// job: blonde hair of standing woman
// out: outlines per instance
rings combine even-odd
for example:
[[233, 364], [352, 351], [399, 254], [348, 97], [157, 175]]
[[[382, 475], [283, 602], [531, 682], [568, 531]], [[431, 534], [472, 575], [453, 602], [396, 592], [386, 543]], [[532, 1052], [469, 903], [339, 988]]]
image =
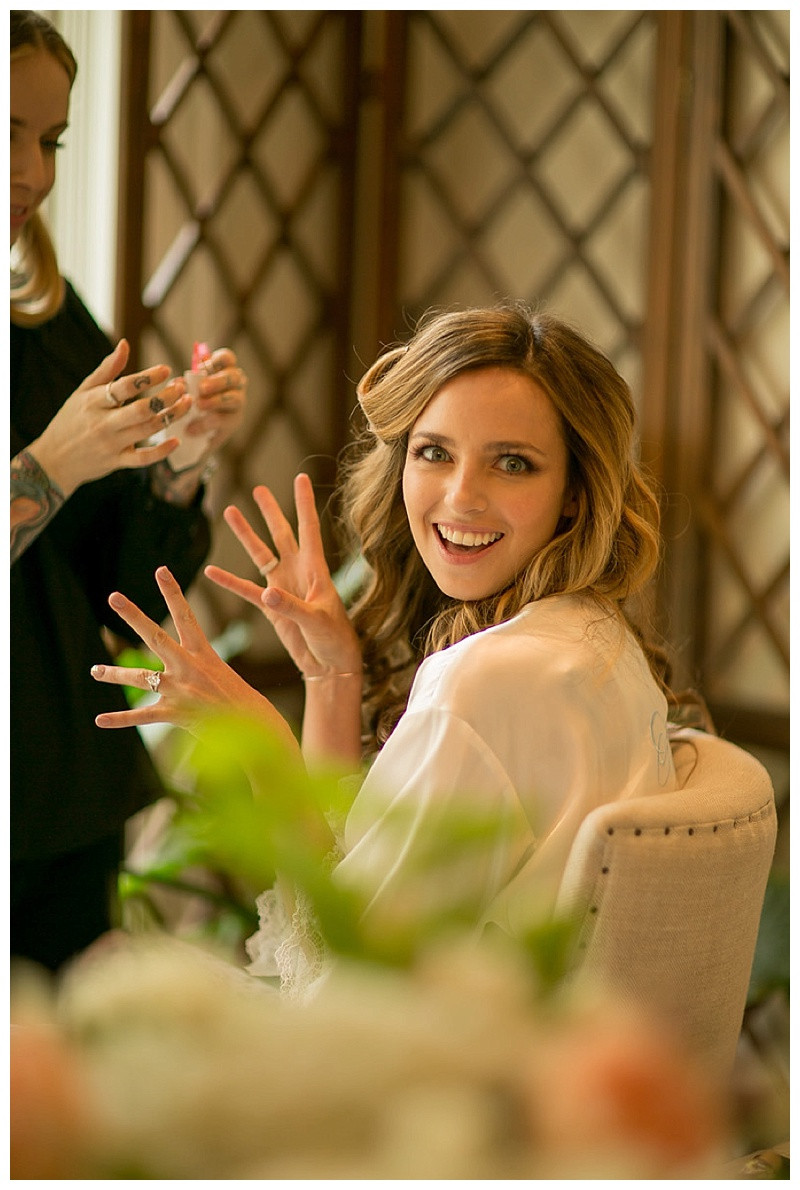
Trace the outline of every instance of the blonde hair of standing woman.
[[[23, 228], [14, 246], [15, 264], [11, 273], [11, 322], [23, 326], [35, 326], [47, 321], [57, 313], [63, 302], [64, 288], [54, 247], [41, 215], [38, 210]], [[77, 72], [77, 63], [68, 45], [49, 20], [33, 10], [10, 11], [10, 38], [11, 60], [41, 50], [48, 52], [63, 66], [72, 86]]]
[[[421, 659], [486, 627], [506, 621], [530, 602], [553, 594], [582, 593], [593, 595], [605, 609], [623, 614], [624, 601], [642, 590], [657, 568], [660, 548], [658, 500], [634, 456], [634, 408], [630, 390], [609, 360], [584, 337], [558, 319], [517, 304], [444, 313], [424, 320], [408, 344], [385, 352], [363, 377], [356, 391], [368, 424], [345, 465], [342, 492], [343, 519], [369, 568], [368, 582], [353, 608], [353, 620], [365, 650], [365, 744], [379, 748], [404, 710], [413, 676]], [[578, 510], [561, 522], [552, 541], [536, 553], [508, 587], [478, 602], [459, 602], [443, 595], [428, 574], [413, 543], [402, 497], [402, 478], [409, 432], [426, 405], [446, 382], [467, 369], [510, 367], [532, 378], [550, 398], [558, 414], [568, 450], [568, 484]]]

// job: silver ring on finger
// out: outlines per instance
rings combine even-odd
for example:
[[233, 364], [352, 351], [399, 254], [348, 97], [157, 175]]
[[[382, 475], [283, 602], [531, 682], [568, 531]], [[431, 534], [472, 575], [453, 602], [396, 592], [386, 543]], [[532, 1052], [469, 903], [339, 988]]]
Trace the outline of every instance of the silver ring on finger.
[[279, 559], [275, 557], [258, 568], [261, 575], [266, 578], [279, 564]]
[[112, 389], [111, 382], [108, 382], [105, 387], [105, 402], [111, 407], [120, 407], [122, 403], [114, 394]]
[[162, 415], [161, 420], [164, 427], [167, 427], [173, 419], [172, 413], [167, 409]]
[[161, 671], [152, 671], [147, 674], [146, 679], [147, 685], [154, 694], [158, 693], [162, 676]]

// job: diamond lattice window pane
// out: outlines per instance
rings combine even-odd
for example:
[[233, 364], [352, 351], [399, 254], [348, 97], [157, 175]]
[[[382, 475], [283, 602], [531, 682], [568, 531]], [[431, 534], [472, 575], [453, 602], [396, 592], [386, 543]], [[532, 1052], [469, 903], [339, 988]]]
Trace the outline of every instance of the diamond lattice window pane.
[[482, 71], [508, 41], [524, 19], [514, 12], [485, 10], [453, 11], [442, 10], [435, 13], [435, 21], [445, 39], [452, 45], [454, 53], [469, 71]]
[[551, 19], [563, 32], [577, 52], [580, 62], [591, 71], [601, 68], [607, 61], [609, 56], [621, 42], [628, 31], [639, 19], [639, 14], [622, 11], [596, 10], [556, 11]]
[[180, 105], [162, 133], [163, 144], [174, 163], [175, 177], [179, 189], [185, 190], [188, 207], [192, 212], [209, 205], [229, 174], [239, 155], [238, 145], [231, 133], [230, 125], [221, 111], [214, 92], [207, 79], [201, 77], [191, 85], [191, 101]]
[[576, 326], [608, 353], [613, 353], [620, 339], [620, 328], [618, 322], [587, 272], [578, 265], [572, 265], [548, 294], [548, 308], [555, 315]]
[[597, 86], [609, 103], [632, 143], [639, 145], [648, 145], [652, 139], [653, 129], [653, 96], [655, 57], [657, 41], [656, 23], [642, 21], [597, 79]]
[[255, 128], [267, 106], [279, 93], [291, 68], [291, 63], [288, 55], [261, 12], [255, 10], [250, 12], [240, 12], [227, 28], [224, 36], [208, 56], [207, 65], [223, 88], [226, 100], [240, 128], [250, 131]]
[[251, 288], [264, 258], [279, 240], [282, 232], [280, 221], [264, 203], [262, 191], [250, 170], [238, 172], [219, 209], [209, 223], [209, 231], [222, 251], [233, 279], [240, 292]]
[[448, 197], [450, 208], [464, 220], [478, 222], [501, 190], [506, 188], [517, 167], [513, 157], [498, 139], [492, 126], [481, 108], [473, 103], [462, 109], [450, 123], [446, 130], [424, 154], [425, 163], [435, 175], [438, 183]]
[[298, 358], [299, 348], [307, 337], [310, 326], [314, 323], [318, 307], [316, 295], [310, 290], [291, 253], [283, 249], [276, 256], [269, 274], [254, 295], [252, 303], [253, 314], [258, 320], [262, 336], [277, 367], [285, 369]]
[[327, 137], [315, 118], [305, 93], [296, 87], [288, 86], [283, 91], [252, 148], [252, 156], [263, 172], [283, 208], [291, 208], [298, 199], [319, 159], [323, 156], [327, 148]]
[[647, 219], [649, 207], [649, 186], [642, 176], [633, 175], [621, 194], [607, 212], [602, 222], [587, 242], [586, 257], [594, 266], [614, 300], [617, 308], [630, 323], [635, 323], [645, 305], [645, 284]]
[[437, 36], [433, 24], [428, 21], [413, 21], [409, 33], [409, 68], [405, 122], [406, 135], [413, 141], [421, 140], [450, 108], [458, 96], [465, 92], [467, 84], [463, 74]]
[[517, 188], [480, 240], [481, 250], [491, 258], [507, 293], [520, 296], [543, 292], [552, 274], [565, 255], [569, 252], [569, 247], [558, 225], [536, 195], [529, 189]]
[[446, 264], [458, 250], [461, 242], [452, 221], [431, 189], [427, 177], [409, 173], [404, 179], [403, 196], [404, 225], [409, 229], [403, 239], [404, 249], [401, 264], [401, 293], [420, 295], [429, 293], [434, 280], [444, 269]]
[[202, 244], [192, 253], [180, 275], [158, 310], [158, 322], [174, 343], [182, 345], [182, 355], [187, 367], [191, 357], [193, 340], [213, 340], [211, 328], [229, 324], [235, 316], [236, 304], [233, 298], [220, 283], [218, 267], [207, 247]]
[[571, 101], [582, 92], [582, 80], [547, 26], [535, 25], [526, 30], [486, 82], [486, 92], [496, 110], [501, 113], [517, 147], [524, 153], [534, 149], [544, 138]]
[[571, 226], [579, 230], [586, 228], [595, 216], [620, 178], [630, 167], [630, 156], [606, 117], [593, 105], [584, 102], [562, 129], [558, 142], [548, 149], [538, 171]]

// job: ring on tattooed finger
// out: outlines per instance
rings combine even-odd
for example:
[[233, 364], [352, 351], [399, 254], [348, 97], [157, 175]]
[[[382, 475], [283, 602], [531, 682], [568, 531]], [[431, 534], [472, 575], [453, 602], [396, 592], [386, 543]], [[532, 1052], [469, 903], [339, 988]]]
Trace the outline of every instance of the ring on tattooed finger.
[[166, 427], [168, 426], [173, 418], [172, 413], [168, 410], [163, 413], [161, 418], [163, 426]]
[[105, 399], [107, 404], [112, 407], [119, 407], [123, 403], [114, 395], [110, 381], [105, 387]]
[[146, 678], [147, 684], [153, 693], [158, 693], [162, 675], [160, 671], [152, 671], [148, 673]]
[[165, 407], [164, 401], [158, 396], [151, 396], [149, 400], [149, 407], [153, 414], [161, 412]]
[[259, 573], [266, 578], [279, 564], [279, 558], [274, 558], [267, 562], [259, 568]]

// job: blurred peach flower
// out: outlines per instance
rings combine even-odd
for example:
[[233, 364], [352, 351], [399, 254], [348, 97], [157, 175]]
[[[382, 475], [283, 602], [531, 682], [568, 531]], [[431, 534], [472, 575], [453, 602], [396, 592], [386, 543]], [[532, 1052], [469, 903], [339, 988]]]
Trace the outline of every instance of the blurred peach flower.
[[127, 946], [103, 948], [67, 973], [52, 1008], [52, 1024], [27, 1031], [17, 1048], [11, 1142], [21, 1176], [199, 1179], [510, 1179], [556, 1177], [703, 1177], [713, 1169], [724, 1134], [713, 1096], [663, 1032], [604, 998], [543, 1001], [519, 952], [472, 942], [440, 943], [403, 972], [361, 962], [337, 962], [307, 1002], [292, 1001], [221, 960], [168, 938], [142, 936]]

